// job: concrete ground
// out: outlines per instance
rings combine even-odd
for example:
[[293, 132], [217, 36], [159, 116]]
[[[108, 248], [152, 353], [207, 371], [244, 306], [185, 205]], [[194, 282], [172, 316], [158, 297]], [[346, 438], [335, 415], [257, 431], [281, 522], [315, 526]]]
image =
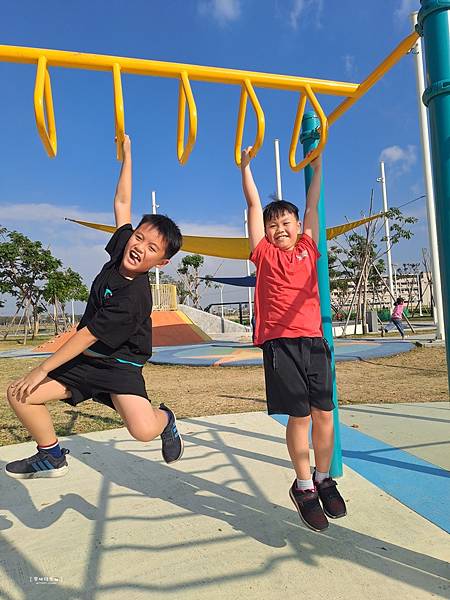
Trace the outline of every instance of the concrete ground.
[[[402, 490], [402, 478], [415, 460], [414, 455], [385, 445], [384, 441], [374, 439], [379, 449], [365, 451], [362, 444], [370, 444], [376, 418], [376, 433], [397, 446], [410, 445], [410, 432], [419, 431], [416, 452], [449, 433], [440, 429], [449, 413], [444, 403], [422, 407], [390, 406], [405, 418], [388, 415], [357, 412], [354, 406], [341, 411], [350, 426], [342, 425], [343, 453], [354, 466], [346, 468], [339, 485], [348, 505], [348, 517], [331, 522], [328, 530], [320, 535], [303, 526], [287, 494], [293, 476], [284, 441], [285, 427], [263, 413], [235, 414], [184, 420], [178, 424], [186, 442], [184, 459], [169, 467], [161, 459], [159, 441], [143, 444], [131, 439], [125, 428], [65, 438], [64, 445], [71, 449], [69, 474], [64, 478], [47, 480], [11, 480], [1, 473], [0, 548], [0, 597], [10, 600], [64, 599], [91, 600], [155, 599], [198, 600], [246, 598], [270, 599], [325, 598], [332, 600], [449, 598], [449, 537], [443, 528], [409, 508], [407, 495], [398, 500], [360, 473], [359, 463], [375, 464], [378, 471], [396, 468], [398, 489]], [[450, 482], [448, 470], [415, 469], [416, 488], [422, 488], [423, 476], [434, 491], [434, 481]], [[0, 447], [0, 464], [34, 453], [32, 443]], [[405, 454], [410, 460], [370, 463], [370, 458], [387, 449]], [[448, 506], [448, 497], [436, 495], [433, 502]], [[385, 433], [397, 427], [399, 437]], [[398, 427], [399, 422], [409, 423], [409, 430]], [[427, 456], [442, 465], [440, 456]], [[439, 415], [428, 421], [423, 415]]]
[[341, 406], [339, 410], [341, 423], [351, 426], [355, 426], [364, 433], [383, 441], [393, 447], [405, 449], [409, 453], [444, 469], [450, 472], [450, 402], [434, 402], [430, 403], [370, 404]]

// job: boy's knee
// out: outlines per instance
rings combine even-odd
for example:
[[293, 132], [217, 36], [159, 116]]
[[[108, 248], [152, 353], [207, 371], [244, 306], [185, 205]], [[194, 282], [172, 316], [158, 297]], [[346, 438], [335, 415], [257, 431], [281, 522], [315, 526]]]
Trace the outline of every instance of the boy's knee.
[[333, 411], [327, 411], [319, 409], [312, 407], [311, 410], [311, 414], [313, 421], [320, 421], [326, 423], [327, 423], [333, 420]]
[[141, 442], [147, 442], [151, 441], [156, 437], [153, 431], [141, 425], [142, 426], [128, 427], [129, 432], [134, 439]]

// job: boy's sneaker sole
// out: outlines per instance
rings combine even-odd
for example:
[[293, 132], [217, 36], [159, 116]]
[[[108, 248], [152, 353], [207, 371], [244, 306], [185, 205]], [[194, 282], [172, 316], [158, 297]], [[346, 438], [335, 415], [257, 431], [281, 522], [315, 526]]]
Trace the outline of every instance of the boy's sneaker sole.
[[328, 522], [324, 527], [318, 528], [313, 526], [313, 525], [306, 521], [301, 512], [300, 508], [297, 503], [294, 493], [291, 486], [289, 491], [289, 495], [292, 501], [295, 506], [298, 513], [303, 523], [310, 529], [317, 532], [321, 532], [328, 528]]
[[32, 473], [17, 473], [11, 472], [4, 468], [4, 472], [10, 477], [17, 479], [23, 479], [46, 478], [56, 478], [65, 476], [69, 469], [68, 465], [54, 469], [51, 469], [43, 471], [39, 471]]

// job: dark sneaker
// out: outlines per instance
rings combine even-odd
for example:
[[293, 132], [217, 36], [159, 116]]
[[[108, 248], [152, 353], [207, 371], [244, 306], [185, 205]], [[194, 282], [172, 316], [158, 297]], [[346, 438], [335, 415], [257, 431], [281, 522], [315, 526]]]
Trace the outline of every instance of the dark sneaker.
[[61, 477], [67, 474], [68, 468], [68, 464], [65, 456], [69, 453], [69, 449], [61, 448], [62, 455], [56, 459], [50, 452], [44, 450], [40, 450], [34, 455], [28, 458], [11, 462], [5, 465], [5, 472], [8, 476], [19, 479], [38, 478], [46, 478]]
[[167, 464], [177, 461], [181, 458], [184, 450], [183, 441], [177, 429], [175, 414], [162, 403], [159, 408], [167, 412], [169, 416], [169, 422], [161, 434], [162, 446], [162, 452], [163, 458]]
[[[319, 483], [314, 482], [325, 513], [329, 517], [334, 519], [342, 517], [347, 514], [346, 507], [344, 500], [337, 489], [337, 483], [330, 477]], [[315, 473], [313, 475], [313, 482], [314, 478]]]
[[326, 529], [329, 524], [320, 504], [317, 491], [313, 490], [308, 490], [304, 491], [296, 489], [296, 480], [290, 488], [289, 494], [303, 522], [311, 529], [317, 531], [322, 531]]

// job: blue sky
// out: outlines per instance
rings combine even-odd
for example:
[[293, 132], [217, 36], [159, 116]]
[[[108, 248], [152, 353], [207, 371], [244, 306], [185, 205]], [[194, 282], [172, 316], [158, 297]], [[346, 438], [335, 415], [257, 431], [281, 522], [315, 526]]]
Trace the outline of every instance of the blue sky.
[[[359, 82], [411, 31], [409, 13], [419, 8], [419, 0], [233, 0], [97, 1], [44, 2], [1, 3], [2, 43], [227, 67]], [[44, 242], [66, 265], [80, 271], [88, 285], [104, 260], [105, 235], [62, 221], [65, 216], [112, 224], [111, 205], [120, 164], [115, 160], [112, 81], [109, 73], [52, 68], [51, 72], [58, 138], [58, 158], [49, 160], [38, 137], [33, 112], [34, 65], [0, 63], [2, 94], [0, 98], [0, 128], [3, 137], [0, 185], [0, 223]], [[185, 234], [242, 235], [244, 203], [233, 152], [239, 93], [238, 87], [192, 82], [199, 118], [197, 143], [186, 166], [179, 166], [176, 156], [177, 81], [173, 80], [123, 75], [126, 127], [132, 138], [134, 163], [134, 215], [150, 211], [150, 190], [156, 190], [160, 210], [176, 220]], [[324, 184], [328, 226], [358, 217], [367, 209], [372, 186], [377, 208], [381, 206], [381, 191], [378, 182], [380, 157], [386, 161], [389, 203], [398, 206], [424, 193], [413, 58], [407, 55], [383, 80], [332, 127], [324, 158]], [[295, 93], [259, 89], [257, 93], [266, 115], [266, 141], [252, 168], [263, 200], [275, 191], [273, 139], [280, 138], [283, 196], [304, 207], [303, 175], [290, 172], [287, 155], [298, 97]], [[414, 237], [392, 251], [396, 263], [421, 261], [421, 248], [428, 247], [425, 205], [423, 199], [409, 206], [407, 212], [419, 218]], [[205, 272], [238, 275], [246, 273], [244, 262], [207, 259]], [[250, 108], [244, 143], [253, 143], [254, 123]], [[227, 287], [224, 298], [232, 300], [245, 296], [245, 291]], [[320, 96], [327, 112], [339, 102], [338, 98]]]

